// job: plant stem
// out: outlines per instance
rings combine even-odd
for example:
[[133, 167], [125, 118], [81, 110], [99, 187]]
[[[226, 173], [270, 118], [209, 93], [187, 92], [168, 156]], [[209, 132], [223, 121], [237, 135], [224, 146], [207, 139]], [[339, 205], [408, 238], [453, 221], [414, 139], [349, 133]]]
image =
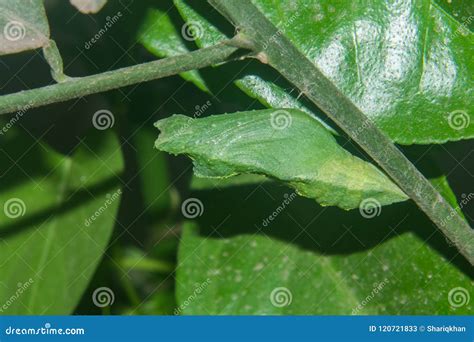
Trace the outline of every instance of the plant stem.
[[353, 102], [337, 89], [337, 88], [312, 62], [297, 49], [285, 35], [266, 18], [250, 0], [207, 0], [238, 28], [247, 48], [251, 42], [254, 52], [259, 52], [259, 59], [268, 63], [292, 83], [316, 105], [322, 110], [362, 148], [393, 179], [408, 196], [413, 199], [416, 203], [458, 249], [470, 263], [474, 265], [474, 232], [458, 213], [446, 201], [431, 184], [402, 153], [383, 132], [378, 129], [360, 110]]
[[62, 83], [52, 85], [39, 88], [6, 95], [0, 96], [0, 114], [4, 114], [63, 101], [92, 94], [173, 75], [190, 70], [202, 68], [224, 62], [232, 59], [239, 48], [229, 45], [228, 41], [214, 46], [202, 49], [185, 54], [115, 70], [95, 75], [78, 78], [72, 78]]

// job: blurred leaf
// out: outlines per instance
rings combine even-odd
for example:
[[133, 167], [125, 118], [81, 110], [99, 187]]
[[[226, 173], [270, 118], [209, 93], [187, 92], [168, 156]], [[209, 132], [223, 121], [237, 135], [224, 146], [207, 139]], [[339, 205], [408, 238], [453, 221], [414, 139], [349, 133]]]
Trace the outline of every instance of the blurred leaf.
[[8, 0], [0, 0], [0, 55], [15, 53], [33, 49], [39, 48], [48, 44], [50, 35], [48, 23], [42, 0], [18, 0], [14, 1]]
[[[257, 0], [254, 4], [302, 51], [370, 118], [395, 141], [402, 144], [423, 143], [437, 143], [474, 137], [473, 112], [473, 88], [474, 62], [472, 58], [474, 42], [474, 35], [461, 23], [444, 11], [432, 0], [393, 2], [388, 3], [382, 0], [368, 2], [347, 0], [336, 3], [302, 0], [287, 0], [283, 1]], [[298, 108], [310, 112], [315, 111], [298, 101], [298, 93], [292, 89], [286, 89], [274, 82], [275, 77], [263, 69], [243, 77], [237, 81], [239, 87], [268, 106], [276, 108]], [[189, 26], [197, 27], [196, 42], [201, 46], [209, 46], [223, 40], [226, 36], [221, 32], [220, 15], [204, 2], [174, 1]], [[230, 29], [227, 34], [234, 33]]]
[[52, 314], [59, 315], [70, 314], [77, 304], [103, 255], [113, 228], [121, 194], [117, 178], [123, 167], [120, 147], [112, 133], [99, 132], [94, 136], [89, 136], [79, 143], [75, 152], [68, 156], [61, 155], [26, 134], [14, 136], [2, 148], [0, 155], [4, 188], [0, 196], [0, 201], [3, 209], [0, 216], [0, 309], [3, 314]]
[[440, 177], [430, 179], [430, 180], [433, 185], [440, 193], [452, 206], [462, 217], [464, 217], [463, 213], [459, 206], [455, 195], [449, 184], [446, 176], [438, 176]]
[[136, 248], [128, 248], [124, 256], [121, 260], [117, 260], [120, 266], [128, 271], [138, 271], [151, 272], [166, 273], [170, 273], [174, 270], [175, 266], [174, 264], [164, 261], [148, 257], [145, 253], [140, 250]]
[[151, 130], [142, 127], [137, 129], [133, 137], [133, 142], [136, 148], [136, 154], [138, 171], [136, 175], [139, 179], [146, 211], [148, 215], [155, 219], [161, 215], [162, 216], [163, 212], [169, 209], [171, 205], [170, 182], [165, 155], [166, 154], [158, 153], [153, 148], [153, 144], [156, 139], [156, 134]]
[[[190, 51], [187, 44], [183, 41], [182, 36], [172, 21], [168, 13], [158, 9], [150, 9], [148, 12], [138, 37], [139, 41], [151, 52], [157, 56], [162, 57], [176, 56], [177, 55], [186, 53]], [[185, 80], [193, 82], [198, 88], [204, 91], [209, 91], [205, 83], [198, 70], [191, 70], [193, 71], [184, 72], [180, 74]], [[186, 29], [183, 25], [182, 29]]]
[[[178, 258], [177, 281], [177, 300], [180, 313], [187, 315], [256, 314], [274, 315], [341, 314], [429, 315], [470, 314], [474, 308], [467, 300], [460, 304], [453, 297], [452, 289], [462, 288], [464, 292], [472, 295], [472, 269], [443, 238], [426, 218], [420, 215], [415, 206], [409, 202], [383, 207], [379, 214], [370, 219], [364, 217], [357, 211], [344, 212], [334, 207], [322, 208], [306, 199], [298, 198], [282, 211], [277, 209], [285, 197], [283, 191], [269, 182], [263, 187], [226, 188], [216, 191], [198, 191], [192, 194], [203, 203], [202, 216], [185, 226]], [[262, 227], [261, 221], [271, 215], [275, 216], [270, 226]]]
[[364, 199], [370, 199], [378, 205], [383, 205], [408, 199], [387, 177], [371, 164], [353, 156], [339, 146], [333, 136], [313, 117], [301, 111], [281, 109], [243, 112], [194, 119], [181, 115], [177, 115], [158, 121], [156, 125], [161, 132], [155, 146], [160, 150], [175, 154], [185, 154], [193, 158], [196, 175], [200, 177], [225, 178], [235, 175], [252, 173], [266, 175], [281, 181], [294, 188], [300, 195], [315, 199], [323, 205], [336, 205], [345, 209], [357, 208]]
[[135, 307], [130, 310], [130, 314], [158, 315], [172, 315], [174, 309], [176, 305], [174, 298], [174, 293], [171, 292], [171, 289], [164, 291], [157, 291], [149, 298], [144, 302], [140, 304], [139, 312], [137, 312]]

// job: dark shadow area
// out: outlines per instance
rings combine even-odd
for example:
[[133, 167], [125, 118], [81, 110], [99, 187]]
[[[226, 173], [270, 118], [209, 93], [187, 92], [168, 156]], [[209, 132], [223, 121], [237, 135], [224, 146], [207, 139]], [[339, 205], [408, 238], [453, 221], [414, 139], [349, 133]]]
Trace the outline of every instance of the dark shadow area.
[[198, 220], [202, 236], [210, 236], [216, 238], [230, 237], [245, 234], [263, 234], [320, 254], [331, 255], [347, 255], [367, 250], [405, 233], [413, 232], [465, 273], [474, 276], [472, 268], [445, 239], [437, 229], [411, 201], [381, 207], [380, 215], [372, 218], [364, 218], [357, 209], [347, 211], [334, 207], [322, 207], [313, 200], [300, 197], [296, 198], [271, 221], [265, 226], [264, 222], [282, 203], [293, 191], [276, 183], [269, 182], [258, 185], [241, 186], [201, 191], [192, 194], [203, 202], [205, 210], [203, 215]]
[[[119, 187], [121, 182], [115, 177], [113, 177], [94, 186], [88, 186], [76, 191], [72, 194], [66, 195], [67, 200], [62, 204], [33, 213], [28, 215], [24, 218], [18, 219], [10, 224], [0, 226], [0, 239], [5, 239], [12, 235], [21, 233], [28, 229], [35, 229], [42, 226], [46, 222], [73, 209], [81, 206], [110, 191]], [[81, 225], [84, 222], [80, 222]]]

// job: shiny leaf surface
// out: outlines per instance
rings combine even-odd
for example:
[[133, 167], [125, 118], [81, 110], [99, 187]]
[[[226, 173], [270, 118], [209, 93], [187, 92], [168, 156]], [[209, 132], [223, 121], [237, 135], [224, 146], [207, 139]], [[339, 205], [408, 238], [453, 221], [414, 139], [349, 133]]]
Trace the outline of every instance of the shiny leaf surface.
[[301, 111], [280, 109], [244, 112], [194, 119], [181, 115], [177, 115], [158, 121], [156, 125], [161, 132], [155, 146], [160, 150], [175, 154], [186, 154], [194, 160], [194, 173], [199, 177], [224, 178], [239, 174], [262, 174], [281, 181], [294, 188], [300, 195], [315, 199], [323, 205], [336, 205], [345, 209], [352, 209], [369, 200], [380, 206], [408, 199], [387, 177], [371, 164], [353, 156], [338, 145], [333, 136], [313, 117]]
[[[436, 3], [430, 0], [418, 1], [346, 1], [332, 2], [299, 0], [289, 1], [256, 0], [254, 4], [302, 51], [369, 117], [396, 142], [403, 144], [422, 143], [440, 143], [450, 140], [468, 139], [474, 137], [473, 112], [473, 87], [474, 63], [472, 58], [474, 37], [466, 26], [447, 13]], [[256, 72], [242, 78], [236, 82], [243, 90], [271, 107], [292, 107], [312, 111], [298, 100], [298, 93], [274, 83], [270, 73]], [[175, 2], [186, 21], [202, 28], [196, 41], [202, 46], [208, 46], [224, 39], [225, 35], [214, 24], [219, 14], [203, 4], [176, 0]], [[469, 13], [462, 13], [464, 18], [469, 17]]]

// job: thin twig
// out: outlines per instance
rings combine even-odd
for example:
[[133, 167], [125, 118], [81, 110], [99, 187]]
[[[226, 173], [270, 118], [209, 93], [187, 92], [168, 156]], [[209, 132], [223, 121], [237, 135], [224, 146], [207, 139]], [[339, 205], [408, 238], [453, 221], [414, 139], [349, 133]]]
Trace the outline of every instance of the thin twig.
[[95, 75], [70, 79], [61, 83], [7, 95], [0, 96], [0, 114], [4, 114], [63, 101], [88, 95], [165, 77], [181, 73], [185, 71], [202, 68], [228, 61], [234, 58], [238, 48], [226, 42], [214, 46], [202, 49], [181, 55], [119, 69]]

